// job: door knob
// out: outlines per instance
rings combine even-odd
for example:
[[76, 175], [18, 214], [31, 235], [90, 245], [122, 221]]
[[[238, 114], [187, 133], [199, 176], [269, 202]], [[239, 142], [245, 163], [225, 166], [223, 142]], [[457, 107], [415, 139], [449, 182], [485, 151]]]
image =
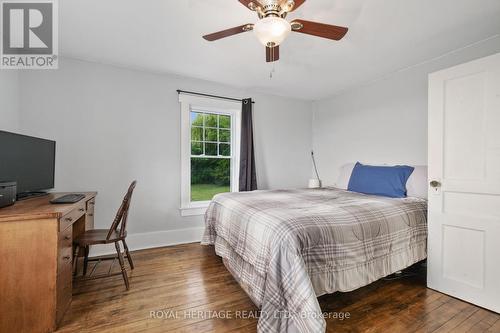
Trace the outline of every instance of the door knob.
[[441, 183], [438, 181], [434, 180], [430, 182], [430, 186], [434, 188], [441, 187]]

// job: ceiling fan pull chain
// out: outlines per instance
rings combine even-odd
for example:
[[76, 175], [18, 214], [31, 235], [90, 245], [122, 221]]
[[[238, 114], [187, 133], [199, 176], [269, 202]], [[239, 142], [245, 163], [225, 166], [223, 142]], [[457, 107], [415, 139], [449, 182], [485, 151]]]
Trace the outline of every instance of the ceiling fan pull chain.
[[270, 72], [270, 80], [273, 79], [273, 75], [275, 72], [275, 62], [272, 62], [272, 68]]
[[270, 73], [270, 80], [272, 80], [274, 72], [275, 72], [275, 48], [273, 47], [271, 48], [270, 49], [270, 53], [271, 63], [272, 67]]

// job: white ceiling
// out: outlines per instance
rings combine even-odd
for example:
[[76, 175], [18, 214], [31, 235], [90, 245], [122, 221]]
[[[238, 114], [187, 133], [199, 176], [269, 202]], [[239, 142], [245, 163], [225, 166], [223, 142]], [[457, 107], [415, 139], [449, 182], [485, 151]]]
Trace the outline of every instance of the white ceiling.
[[340, 90], [355, 86], [500, 33], [500, 0], [309, 0], [288, 18], [299, 18], [349, 27], [349, 32], [342, 41], [337, 42], [293, 32], [281, 46], [281, 60], [276, 64], [273, 79], [268, 78], [273, 65], [265, 63], [265, 51], [251, 32], [209, 43], [200, 37], [205, 34], [247, 23], [255, 23], [257, 16], [235, 0], [64, 0], [60, 4], [61, 55], [129, 67], [172, 73], [219, 82], [256, 91], [311, 100], [326, 97]]

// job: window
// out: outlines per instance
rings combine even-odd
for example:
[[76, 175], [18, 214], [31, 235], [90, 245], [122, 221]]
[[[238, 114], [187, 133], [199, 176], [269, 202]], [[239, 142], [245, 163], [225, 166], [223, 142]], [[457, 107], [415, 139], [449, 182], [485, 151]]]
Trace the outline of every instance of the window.
[[182, 132], [181, 185], [181, 207], [182, 215], [194, 215], [203, 214], [213, 196], [219, 193], [238, 191], [239, 161], [240, 111], [241, 105], [237, 103], [185, 95], [180, 95]]
[[212, 199], [215, 194], [231, 191], [230, 184], [231, 186], [231, 115], [204, 112], [200, 110], [192, 110], [190, 114], [191, 118], [191, 202], [207, 201]]

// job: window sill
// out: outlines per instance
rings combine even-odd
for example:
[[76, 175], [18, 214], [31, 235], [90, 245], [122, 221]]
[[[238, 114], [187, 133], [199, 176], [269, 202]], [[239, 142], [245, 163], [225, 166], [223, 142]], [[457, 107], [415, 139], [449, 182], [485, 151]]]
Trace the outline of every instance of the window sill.
[[180, 208], [181, 216], [197, 216], [204, 215], [208, 207], [210, 202], [206, 201], [208, 202], [197, 203], [189, 206], [183, 207]]

